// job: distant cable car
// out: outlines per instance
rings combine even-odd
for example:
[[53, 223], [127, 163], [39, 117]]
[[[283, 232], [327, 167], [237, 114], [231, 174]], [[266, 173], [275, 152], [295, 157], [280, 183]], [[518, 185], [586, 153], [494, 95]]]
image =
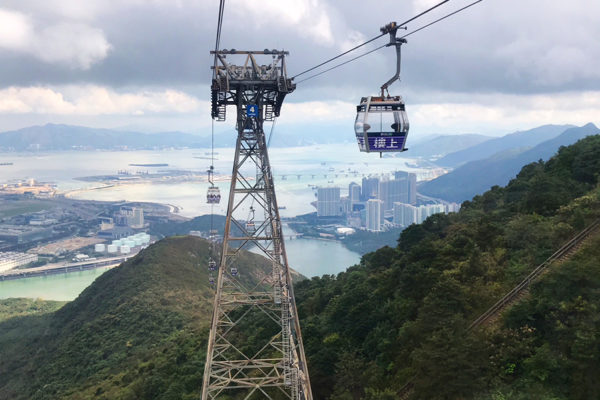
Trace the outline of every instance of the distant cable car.
[[238, 269], [235, 267], [233, 267], [229, 270], [231, 271], [231, 275], [235, 277], [236, 276], [238, 275]]
[[208, 188], [207, 195], [207, 203], [210, 204], [219, 204], [221, 199], [221, 196], [219, 188], [214, 185], [213, 180], [214, 168], [212, 164], [207, 172], [208, 174], [208, 182], [212, 185]]
[[381, 28], [381, 33], [389, 33], [390, 41], [387, 46], [394, 46], [396, 50], [397, 66], [395, 75], [381, 86], [381, 96], [374, 96], [362, 97], [360, 103], [357, 107], [357, 114], [355, 122], [355, 133], [360, 152], [399, 152], [406, 151], [405, 145], [409, 127], [408, 117], [405, 108], [405, 104], [401, 96], [390, 96], [388, 90], [389, 85], [399, 79], [401, 62], [401, 45], [407, 42], [404, 38], [395, 38], [398, 26], [393, 22]]
[[208, 270], [211, 271], [215, 271], [216, 269], [216, 261], [214, 261], [211, 257], [208, 262]]
[[215, 280], [213, 276], [209, 276], [209, 284], [212, 286], [214, 286], [215, 282]]
[[208, 188], [207, 195], [207, 203], [210, 204], [219, 204], [221, 199], [220, 191], [218, 187], [214, 186], [212, 186]]

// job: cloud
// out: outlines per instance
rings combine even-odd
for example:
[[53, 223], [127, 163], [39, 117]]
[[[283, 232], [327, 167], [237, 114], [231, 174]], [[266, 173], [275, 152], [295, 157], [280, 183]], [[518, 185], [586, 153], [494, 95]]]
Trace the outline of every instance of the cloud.
[[191, 96], [181, 92], [169, 89], [158, 91], [145, 91], [125, 93], [119, 93], [105, 87], [86, 85], [84, 86], [71, 86], [60, 88], [32, 87], [12, 87], [0, 90], [0, 113], [7, 114], [22, 114], [26, 113], [64, 115], [135, 115], [156, 114], [160, 113], [169, 114], [176, 114], [197, 112], [203, 108], [209, 109], [208, 102], [203, 102]]
[[31, 39], [33, 33], [33, 29], [29, 20], [24, 14], [7, 10], [0, 9], [0, 48], [4, 48], [12, 50], [16, 50], [28, 45]]
[[108, 42], [102, 30], [77, 22], [62, 22], [36, 29], [31, 18], [22, 13], [0, 9], [0, 47], [18, 53], [23, 53], [36, 58], [46, 63], [62, 65], [74, 69], [87, 70], [94, 64], [106, 58], [112, 47]]
[[259, 3], [245, 0], [231, 0], [227, 5], [226, 14], [231, 13], [237, 18], [252, 19], [251, 27], [255, 29], [277, 25], [292, 29], [300, 36], [307, 37], [323, 45], [332, 46], [335, 42], [331, 21], [328, 10], [325, 4], [318, 0], [264, 0]]
[[547, 124], [568, 124], [581, 125], [591, 122], [599, 123], [598, 110], [600, 106], [600, 91], [590, 91], [588, 92], [568, 92], [550, 95], [508, 95], [496, 93], [465, 96], [461, 95], [454, 96], [455, 102], [445, 101], [433, 103], [407, 104], [407, 110], [413, 132], [422, 133], [443, 133], [474, 132], [488, 134], [499, 134]]
[[338, 101], [325, 102], [323, 101], [310, 101], [308, 102], [286, 102], [282, 107], [280, 122], [285, 124], [296, 123], [332, 123], [349, 121], [352, 126], [355, 116], [356, 105], [348, 102]]

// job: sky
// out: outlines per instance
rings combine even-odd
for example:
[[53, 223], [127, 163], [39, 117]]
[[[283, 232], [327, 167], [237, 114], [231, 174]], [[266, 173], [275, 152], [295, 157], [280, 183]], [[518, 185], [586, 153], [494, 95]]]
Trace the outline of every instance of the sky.
[[[152, 132], [176, 130], [204, 134], [210, 131], [210, 50], [214, 48], [219, 1], [215, 0], [3, 0], [0, 4], [0, 132], [48, 122]], [[406, 102], [413, 135], [472, 133], [498, 135], [546, 124], [571, 124], [600, 123], [600, 47], [597, 42], [600, 32], [600, 2], [585, 0], [484, 0], [473, 7], [408, 37], [402, 51], [402, 80], [390, 87], [390, 94], [401, 94]], [[368, 1], [346, 0], [226, 0], [220, 48], [243, 50], [284, 49], [290, 52], [287, 62], [289, 75], [294, 75], [379, 34], [379, 28], [392, 20], [401, 23], [441, 0]], [[276, 127], [284, 132], [347, 130], [352, 141], [355, 106], [362, 96], [377, 94], [379, 86], [395, 73], [394, 49], [385, 48], [338, 69], [298, 84], [296, 91], [287, 97]], [[406, 34], [471, 2], [452, 0], [406, 26]], [[353, 57], [387, 42], [385, 37], [355, 52]], [[217, 123], [218, 134], [233, 129], [233, 120]]]

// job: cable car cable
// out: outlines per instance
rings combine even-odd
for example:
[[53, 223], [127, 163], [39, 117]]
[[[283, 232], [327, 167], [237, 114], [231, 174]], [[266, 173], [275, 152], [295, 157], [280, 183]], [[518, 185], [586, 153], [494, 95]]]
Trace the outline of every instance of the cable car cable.
[[[336, 65], [328, 69], [315, 74], [297, 82], [296, 83], [298, 84], [319, 76], [325, 73], [347, 64], [358, 59], [374, 52], [388, 46], [388, 43], [385, 44], [351, 59]], [[413, 31], [412, 31], [401, 37], [398, 39], [403, 39], [434, 24], [452, 16], [483, 1], [484, 0], [478, 0], [472, 3], [471, 3], [466, 6], [444, 16]]]
[[454, 15], [483, 1], [484, 0], [478, 0], [472, 3], [471, 3], [464, 7], [457, 10], [438, 19], [415, 30], [408, 33], [400, 38], [401, 39], [405, 38], [426, 28], [449, 17]]
[[220, 0], [218, 19], [217, 30], [215, 42], [215, 54], [214, 58], [213, 79], [215, 76], [216, 72], [217, 60], [217, 56], [216, 52], [218, 51], [220, 43], [220, 41], [222, 25], [224, 10], [225, 0]]
[[342, 66], [358, 59], [372, 53], [385, 47], [389, 44], [387, 43], [383, 45], [369, 51], [346, 61], [329, 68], [325, 70], [310, 76], [304, 79], [297, 82], [296, 83], [298, 84], [304, 82], [308, 80], [316, 77], [332, 70]]
[[275, 117], [271, 126], [271, 129], [268, 137], [267, 144], [267, 148], [271, 147], [270, 146], [271, 139], [273, 135], [274, 129], [277, 119], [277, 117]]
[[[385, 32], [344, 52], [321, 63], [315, 66], [293, 76], [291, 79], [293, 79], [316, 69], [345, 55], [355, 50], [384, 36], [388, 34]], [[443, 0], [443, 1], [424, 11], [417, 15], [402, 23], [396, 26], [401, 27], [409, 23], [426, 14], [440, 6], [450, 1], [451, 0]]]

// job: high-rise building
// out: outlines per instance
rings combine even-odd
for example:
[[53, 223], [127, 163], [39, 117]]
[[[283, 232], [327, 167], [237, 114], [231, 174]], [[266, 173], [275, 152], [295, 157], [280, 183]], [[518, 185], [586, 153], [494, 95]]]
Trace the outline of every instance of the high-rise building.
[[376, 199], [371, 199], [367, 201], [366, 214], [366, 229], [370, 231], [381, 231], [382, 222], [383, 216], [383, 201]]
[[372, 178], [362, 178], [362, 188], [361, 197], [362, 201], [366, 201], [370, 199], [378, 199], [379, 180], [376, 176]]
[[453, 202], [446, 205], [446, 213], [454, 212], [458, 212], [460, 210], [461, 206], [462, 205]]
[[392, 210], [395, 202], [408, 203], [408, 193], [407, 180], [405, 179], [400, 180], [397, 179], [393, 180], [383, 180], [379, 182], [379, 200], [382, 200], [384, 203], [384, 211]]
[[407, 179], [409, 174], [407, 171], [395, 171], [394, 174], [394, 178], [397, 180]]
[[354, 182], [349, 183], [348, 194], [348, 198], [349, 198], [351, 210], [354, 204], [360, 202], [361, 200], [361, 186]]
[[327, 188], [318, 188], [317, 193], [317, 217], [322, 217], [341, 216], [340, 187], [331, 187]]
[[403, 171], [395, 171], [394, 174], [395, 180], [399, 181], [403, 181], [405, 184], [405, 188], [403, 188], [403, 198], [399, 201], [406, 203], [414, 205], [416, 204], [416, 198], [417, 194], [416, 185], [416, 174]]
[[407, 227], [414, 223], [418, 223], [418, 208], [411, 205], [403, 203], [396, 202], [394, 205], [394, 211], [393, 220], [394, 224], [398, 226]]
[[351, 204], [349, 199], [350, 198], [345, 196], [340, 198], [340, 211], [341, 215], [344, 215], [349, 213], [350, 211], [351, 213]]
[[416, 174], [414, 173], [409, 173], [407, 178], [408, 182], [408, 203], [414, 205], [416, 204], [417, 200], [416, 178]]
[[421, 223], [430, 216], [434, 214], [441, 213], [445, 213], [445, 206], [442, 204], [434, 204], [432, 205], [422, 205], [417, 208], [417, 223]]

